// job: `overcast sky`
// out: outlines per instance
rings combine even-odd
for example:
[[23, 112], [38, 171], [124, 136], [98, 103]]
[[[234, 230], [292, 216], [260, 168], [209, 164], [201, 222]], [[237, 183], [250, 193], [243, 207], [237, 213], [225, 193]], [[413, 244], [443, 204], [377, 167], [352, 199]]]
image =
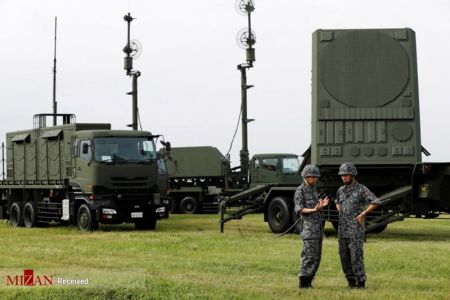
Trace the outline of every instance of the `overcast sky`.
[[[157, 134], [162, 134], [176, 146], [213, 145], [226, 154], [236, 124], [240, 105], [240, 75], [236, 68], [237, 64], [244, 62], [245, 52], [236, 45], [236, 33], [246, 25], [246, 18], [236, 13], [234, 0], [184, 0], [158, 1], [148, 0], [46, 1], [0, 0], [0, 102], [0, 140], [4, 140], [5, 132], [31, 128], [33, 113], [51, 112], [52, 88], [53, 28], [54, 16], [58, 16], [58, 53], [57, 98], [60, 112], [77, 114], [77, 122], [111, 122], [114, 129], [124, 129], [131, 121], [131, 99], [125, 93], [131, 90], [131, 80], [124, 75], [122, 50], [126, 41], [126, 24], [122, 16], [130, 10], [136, 20], [132, 22], [132, 38], [138, 39], [144, 47], [141, 57], [135, 61], [135, 68], [142, 72], [139, 82], [139, 104], [143, 128]], [[249, 91], [248, 116], [257, 120], [249, 125], [249, 148], [251, 154], [266, 152], [287, 152], [300, 154], [310, 145], [311, 79], [311, 33], [318, 28], [379, 28], [410, 27], [416, 31], [421, 113], [422, 143], [433, 155], [427, 161], [449, 161], [450, 95], [449, 81], [450, 59], [450, 1], [372, 0], [258, 0], [253, 17], [253, 26], [257, 38], [255, 67], [248, 74], [248, 83], [256, 86]], [[239, 130], [232, 153], [232, 163], [237, 166], [241, 142]]]

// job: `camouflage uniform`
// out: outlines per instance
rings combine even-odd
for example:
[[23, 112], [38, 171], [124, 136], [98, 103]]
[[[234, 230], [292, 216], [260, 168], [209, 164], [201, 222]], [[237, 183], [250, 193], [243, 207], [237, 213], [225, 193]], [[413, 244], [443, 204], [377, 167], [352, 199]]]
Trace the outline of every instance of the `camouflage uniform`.
[[[302, 221], [302, 229], [300, 233], [303, 242], [303, 246], [301, 254], [300, 272], [299, 277], [314, 277], [319, 267], [321, 258], [323, 230], [322, 225], [322, 219], [320, 213], [311, 213], [313, 214], [301, 215]], [[319, 202], [318, 195], [314, 187], [309, 186], [305, 181], [298, 188], [294, 196], [295, 210], [297, 213], [304, 208], [314, 208]]]
[[354, 218], [364, 211], [367, 204], [380, 204], [380, 200], [365, 186], [356, 182], [349, 186], [341, 186], [338, 190], [336, 199], [336, 203], [340, 205], [338, 234], [339, 236], [339, 251], [343, 272], [348, 280], [356, 280], [359, 282], [366, 281], [363, 253], [364, 235], [364, 227]]

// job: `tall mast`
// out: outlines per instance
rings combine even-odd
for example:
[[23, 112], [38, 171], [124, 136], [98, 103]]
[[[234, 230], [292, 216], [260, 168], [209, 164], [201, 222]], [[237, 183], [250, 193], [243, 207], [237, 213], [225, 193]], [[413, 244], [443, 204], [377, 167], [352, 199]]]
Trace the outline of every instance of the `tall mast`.
[[56, 91], [56, 61], [57, 63], [56, 56], [57, 36], [57, 17], [55, 17], [54, 30], [54, 50], [53, 69], [53, 126], [56, 126], [57, 122], [57, 110]]

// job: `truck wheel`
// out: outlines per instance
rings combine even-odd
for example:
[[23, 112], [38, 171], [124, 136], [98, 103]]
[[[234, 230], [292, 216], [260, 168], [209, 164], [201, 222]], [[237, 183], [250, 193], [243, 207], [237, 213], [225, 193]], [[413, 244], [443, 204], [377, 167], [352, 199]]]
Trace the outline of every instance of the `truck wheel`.
[[197, 213], [199, 209], [199, 205], [198, 201], [195, 197], [191, 196], [186, 196], [188, 197], [185, 197], [181, 200], [179, 209], [181, 214], [193, 214]]
[[17, 202], [15, 202], [11, 204], [10, 211], [10, 215], [9, 219], [12, 226], [17, 227], [21, 227], [23, 222], [22, 221], [22, 212], [20, 206]]
[[155, 215], [152, 216], [144, 219], [140, 221], [135, 222], [135, 229], [138, 230], [155, 230], [156, 228], [157, 220]]
[[82, 204], [79, 208], [78, 210], [77, 217], [77, 225], [80, 230], [80, 231], [84, 232], [97, 230], [98, 228], [98, 221], [95, 220], [90, 209], [89, 208], [86, 204]]
[[23, 210], [23, 223], [26, 228], [36, 227], [37, 223], [37, 215], [36, 215], [34, 206], [32, 202], [27, 202], [24, 207]]
[[267, 211], [268, 222], [270, 228], [273, 233], [281, 233], [287, 230], [291, 225], [291, 212], [288, 203], [288, 199], [284, 197], [274, 197], [270, 202]]
[[178, 200], [174, 197], [169, 197], [169, 206], [168, 210], [170, 214], [173, 214], [178, 212]]

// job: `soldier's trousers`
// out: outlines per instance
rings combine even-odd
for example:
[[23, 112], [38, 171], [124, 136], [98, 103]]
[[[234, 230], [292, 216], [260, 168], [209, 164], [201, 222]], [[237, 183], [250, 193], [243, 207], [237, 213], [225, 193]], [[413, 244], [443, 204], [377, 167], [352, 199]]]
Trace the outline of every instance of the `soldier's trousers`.
[[314, 277], [319, 267], [321, 258], [322, 246], [322, 239], [303, 239], [303, 245], [301, 255], [300, 269], [299, 276], [310, 277]]
[[347, 279], [355, 279], [359, 281], [365, 281], [366, 279], [364, 263], [364, 238], [339, 238], [339, 252], [342, 268], [343, 271]]

